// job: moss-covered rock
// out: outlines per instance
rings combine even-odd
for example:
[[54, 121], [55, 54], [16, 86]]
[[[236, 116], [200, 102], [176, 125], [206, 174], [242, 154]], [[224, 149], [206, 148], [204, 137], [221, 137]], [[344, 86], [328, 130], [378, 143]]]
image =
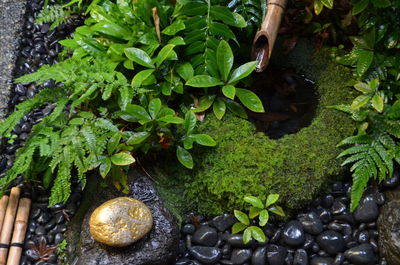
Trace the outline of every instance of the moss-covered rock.
[[[278, 140], [272, 140], [262, 133], [256, 132], [255, 127], [250, 122], [228, 114], [222, 121], [218, 121], [210, 115], [202, 125], [198, 128], [200, 132], [210, 134], [218, 144], [215, 148], [202, 148], [194, 153], [195, 167], [192, 171], [181, 168], [170, 168], [165, 171], [169, 180], [163, 183], [162, 189], [167, 200], [172, 197], [169, 187], [173, 187], [175, 191], [182, 192], [178, 187], [183, 187], [184, 200], [194, 206], [194, 210], [207, 215], [215, 215], [245, 207], [242, 200], [245, 195], [258, 196], [264, 200], [269, 193], [279, 193], [281, 197], [280, 204], [288, 210], [297, 209], [310, 202], [319, 192], [340, 175], [341, 171], [340, 161], [336, 157], [340, 151], [335, 145], [346, 136], [351, 135], [353, 130], [353, 124], [347, 116], [337, 111], [327, 108], [328, 106], [348, 102], [352, 97], [352, 92], [346, 85], [351, 76], [348, 70], [333, 63], [322, 53], [310, 60], [310, 49], [305, 52], [296, 52], [284, 62], [285, 66], [293, 67], [310, 79], [314, 80], [320, 97], [316, 113], [311, 125], [294, 134], [288, 135]], [[180, 207], [175, 200], [174, 205]]]

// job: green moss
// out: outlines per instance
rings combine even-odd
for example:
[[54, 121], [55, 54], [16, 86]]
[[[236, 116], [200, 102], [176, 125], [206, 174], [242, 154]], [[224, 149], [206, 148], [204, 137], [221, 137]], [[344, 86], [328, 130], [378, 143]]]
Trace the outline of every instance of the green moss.
[[[295, 67], [298, 71], [315, 80], [320, 98], [315, 117], [310, 126], [304, 128], [298, 133], [286, 136], [278, 140], [273, 140], [261, 133], [257, 133], [253, 124], [245, 120], [227, 114], [221, 122], [209, 115], [207, 120], [198, 128], [200, 132], [210, 134], [219, 144], [214, 148], [202, 148], [195, 152], [194, 157], [196, 166], [192, 171], [181, 168], [169, 168], [164, 172], [169, 176], [168, 185], [183, 194], [184, 200], [195, 206], [194, 210], [207, 215], [215, 215], [245, 207], [242, 198], [246, 195], [254, 195], [264, 199], [270, 193], [279, 193], [282, 199], [280, 203], [287, 210], [299, 209], [311, 200], [333, 180], [337, 178], [341, 172], [340, 161], [336, 157], [340, 151], [335, 145], [344, 137], [352, 134], [353, 124], [344, 114], [327, 108], [327, 106], [347, 102], [352, 98], [350, 89], [345, 84], [351, 77], [348, 70], [331, 62], [321, 54], [312, 60], [301, 60], [291, 57], [285, 62], [287, 66]], [[168, 191], [165, 185], [162, 190]], [[166, 199], [168, 200], [168, 192], [166, 192]]]

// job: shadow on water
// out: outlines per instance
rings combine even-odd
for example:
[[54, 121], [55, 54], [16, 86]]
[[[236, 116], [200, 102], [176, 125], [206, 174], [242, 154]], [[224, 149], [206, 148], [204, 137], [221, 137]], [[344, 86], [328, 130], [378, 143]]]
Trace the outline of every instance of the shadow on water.
[[270, 67], [266, 71], [253, 75], [254, 81], [252, 89], [259, 97], [263, 103], [266, 113], [249, 113], [249, 118], [256, 126], [257, 130], [263, 132], [272, 139], [278, 139], [288, 134], [296, 133], [302, 128], [309, 126], [314, 118], [318, 102], [318, 96], [314, 82], [290, 69], [281, 69]]

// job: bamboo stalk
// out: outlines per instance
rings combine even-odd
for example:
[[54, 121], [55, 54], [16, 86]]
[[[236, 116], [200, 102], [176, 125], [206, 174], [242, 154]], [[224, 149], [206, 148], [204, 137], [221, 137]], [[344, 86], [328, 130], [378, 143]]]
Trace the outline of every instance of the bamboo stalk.
[[7, 265], [19, 265], [22, 253], [25, 236], [28, 223], [31, 201], [29, 198], [22, 198], [19, 202], [18, 210], [15, 221], [13, 234], [11, 242], [11, 245], [7, 260]]
[[12, 232], [16, 213], [17, 211], [18, 204], [20, 193], [20, 188], [18, 187], [12, 187], [7, 208], [2, 229], [0, 236], [0, 265], [6, 265], [6, 261], [8, 252], [8, 246], [10, 242]]
[[7, 207], [8, 202], [9, 200], [9, 196], [7, 195], [5, 195], [1, 198], [0, 203], [0, 233], [1, 233], [4, 220]]
[[267, 13], [261, 26], [261, 27], [256, 34], [253, 42], [252, 57], [253, 59], [259, 61], [256, 69], [257, 72], [262, 72], [267, 66], [272, 53], [272, 52], [278, 32], [281, 22], [282, 17], [287, 1], [288, 0], [268, 0], [267, 6], [268, 8]]

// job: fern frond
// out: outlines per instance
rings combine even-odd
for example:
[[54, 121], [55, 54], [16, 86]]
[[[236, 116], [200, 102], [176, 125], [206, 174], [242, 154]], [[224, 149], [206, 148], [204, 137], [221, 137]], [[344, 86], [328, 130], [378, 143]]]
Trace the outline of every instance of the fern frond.
[[64, 8], [63, 6], [59, 5], [54, 5], [46, 8], [46, 7], [42, 9], [36, 18], [36, 22], [39, 26], [40, 25], [44, 23], [52, 23], [50, 27], [50, 31], [51, 30], [63, 23], [67, 22], [71, 15], [73, 13], [71, 8]]

